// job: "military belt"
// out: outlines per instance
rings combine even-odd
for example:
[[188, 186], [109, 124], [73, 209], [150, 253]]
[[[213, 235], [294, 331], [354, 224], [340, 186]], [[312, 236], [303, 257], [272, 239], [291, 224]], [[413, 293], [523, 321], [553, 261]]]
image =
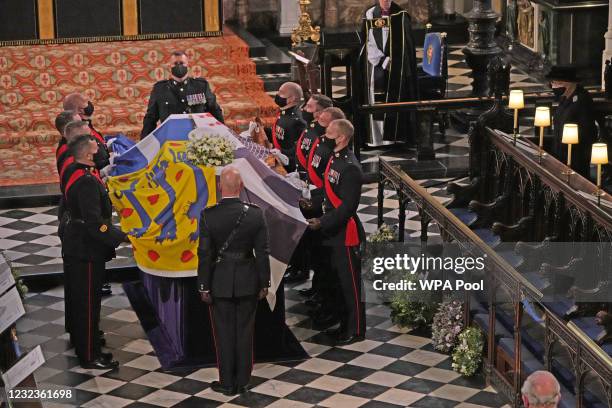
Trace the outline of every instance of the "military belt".
[[254, 256], [252, 252], [244, 252], [246, 253], [238, 252], [227, 252], [227, 251], [222, 254], [221, 259], [224, 260], [236, 260], [236, 261], [249, 259], [254, 258]]

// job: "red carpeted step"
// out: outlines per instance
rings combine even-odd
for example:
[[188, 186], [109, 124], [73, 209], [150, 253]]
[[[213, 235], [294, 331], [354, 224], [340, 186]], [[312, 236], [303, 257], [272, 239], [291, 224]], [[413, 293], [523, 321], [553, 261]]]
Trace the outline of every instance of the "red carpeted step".
[[277, 110], [273, 101], [264, 90], [263, 82], [257, 77], [254, 64], [248, 56], [248, 45], [227, 29], [222, 37], [137, 41], [123, 41], [96, 43], [3, 47], [0, 57], [0, 162], [0, 186], [55, 182], [57, 178], [54, 168], [53, 154], [58, 137], [54, 124], [55, 117], [61, 110], [61, 102], [66, 95], [76, 91], [86, 93], [95, 103], [94, 126], [104, 134], [123, 133], [135, 138], [139, 136], [150, 92], [155, 82], [168, 77], [166, 64], [169, 54], [176, 49], [184, 50], [190, 58], [191, 74], [208, 79], [223, 109], [227, 125], [237, 130], [243, 130], [255, 116], [260, 116], [267, 125], [272, 123]]

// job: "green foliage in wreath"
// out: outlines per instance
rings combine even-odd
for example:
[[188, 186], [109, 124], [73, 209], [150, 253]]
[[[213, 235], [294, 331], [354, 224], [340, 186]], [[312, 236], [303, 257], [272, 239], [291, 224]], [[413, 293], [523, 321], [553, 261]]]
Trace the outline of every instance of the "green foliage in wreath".
[[457, 372], [467, 377], [474, 375], [478, 370], [482, 361], [482, 356], [484, 345], [484, 338], [480, 329], [475, 327], [467, 327], [459, 334], [458, 343], [452, 355], [452, 368]]
[[[406, 290], [396, 292], [392, 297], [390, 306], [391, 310], [391, 318], [393, 323], [401, 327], [410, 327], [414, 329], [430, 325], [437, 308], [437, 303], [432, 298], [430, 292], [415, 292]], [[409, 273], [403, 278], [410, 281], [418, 281], [418, 276]]]

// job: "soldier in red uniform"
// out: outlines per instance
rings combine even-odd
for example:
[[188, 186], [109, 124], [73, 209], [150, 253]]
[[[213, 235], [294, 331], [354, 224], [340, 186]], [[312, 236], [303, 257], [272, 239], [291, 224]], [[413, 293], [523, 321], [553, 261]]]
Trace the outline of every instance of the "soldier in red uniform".
[[73, 110], [77, 112], [83, 121], [87, 121], [89, 128], [89, 132], [95, 139], [99, 148], [95, 158], [95, 166], [99, 171], [109, 164], [110, 153], [102, 134], [93, 127], [92, 121], [92, 117], [94, 110], [94, 106], [88, 98], [79, 93], [73, 93], [66, 96], [63, 103], [64, 110]]
[[115, 249], [123, 242], [129, 242], [127, 235], [111, 224], [112, 208], [105, 185], [94, 165], [93, 157], [99, 147], [89, 135], [80, 135], [69, 143], [70, 154], [76, 161], [68, 167], [64, 175], [64, 195], [66, 211], [68, 215], [62, 243], [62, 252], [65, 269], [70, 277], [66, 282], [71, 294], [68, 307], [70, 319], [71, 340], [82, 368], [105, 369], [116, 368], [118, 364], [109, 353], [102, 353], [99, 326], [100, 315], [101, 289], [104, 279], [106, 262], [115, 257]]
[[363, 180], [360, 164], [349, 146], [355, 130], [351, 123], [344, 119], [332, 121], [326, 131], [326, 137], [335, 141], [334, 152], [326, 166], [324, 174], [324, 199], [321, 207], [323, 215], [319, 218], [308, 219], [309, 229], [322, 231], [324, 245], [328, 247], [332, 269], [336, 272], [343, 297], [343, 309], [336, 341], [338, 345], [350, 344], [364, 339], [366, 326], [364, 304], [361, 297], [362, 290], [360, 245], [365, 239], [365, 233], [357, 214]]

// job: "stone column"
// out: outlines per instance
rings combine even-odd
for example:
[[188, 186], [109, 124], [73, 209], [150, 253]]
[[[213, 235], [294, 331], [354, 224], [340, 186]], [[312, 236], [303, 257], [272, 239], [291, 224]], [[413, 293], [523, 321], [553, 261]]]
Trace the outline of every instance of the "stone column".
[[280, 10], [279, 26], [278, 30], [281, 35], [291, 35], [293, 29], [298, 25], [299, 11], [299, 6], [298, 4], [299, 0], [279, 0]]
[[602, 63], [602, 89], [605, 89], [605, 83], [604, 79], [603, 74], [605, 67], [605, 61], [612, 58], [612, 0], [610, 0], [609, 4], [608, 17], [608, 26], [607, 31], [604, 36], [605, 40], [605, 48], [603, 52]]
[[471, 77], [473, 78], [472, 87], [472, 96], [488, 96], [489, 92], [489, 88], [487, 78], [487, 65], [492, 58], [501, 53], [501, 49], [496, 43], [494, 39], [495, 25], [498, 15], [491, 7], [491, 0], [474, 0], [474, 5], [472, 10], [465, 15], [469, 23], [468, 29], [469, 33], [469, 40], [467, 46], [462, 50], [466, 58], [466, 63], [472, 70]]

